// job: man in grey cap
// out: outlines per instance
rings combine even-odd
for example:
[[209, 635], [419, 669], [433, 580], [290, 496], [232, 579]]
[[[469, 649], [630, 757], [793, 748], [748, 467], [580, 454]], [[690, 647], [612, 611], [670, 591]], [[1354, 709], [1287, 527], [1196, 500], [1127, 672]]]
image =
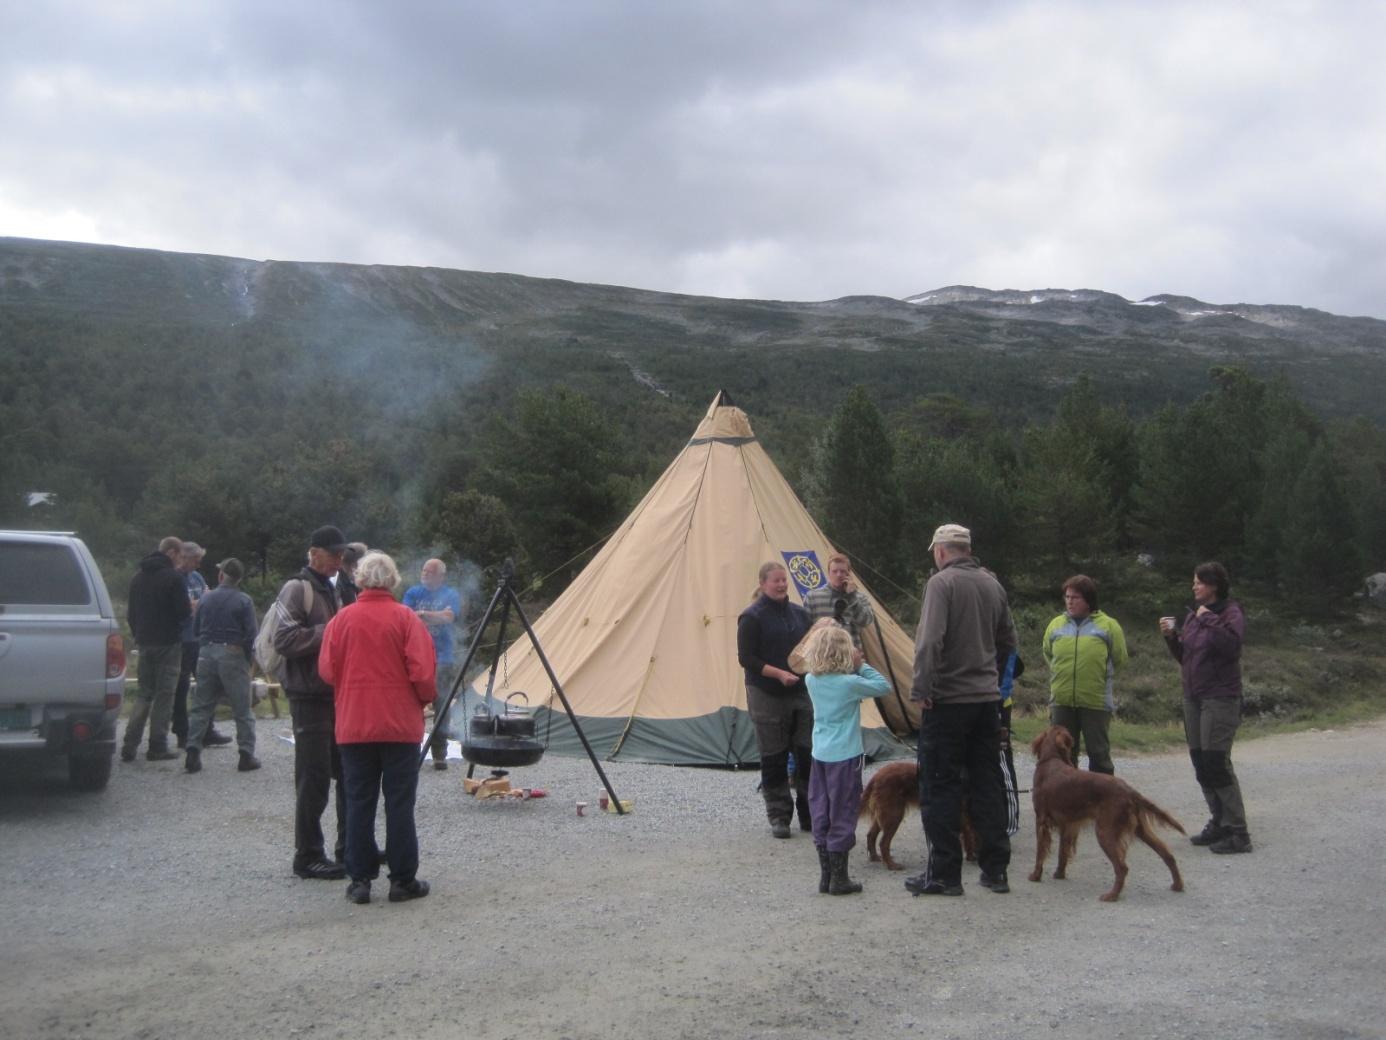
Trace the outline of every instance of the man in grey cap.
[[[172, 710], [171, 729], [180, 748], [187, 746], [188, 708], [189, 689], [197, 670], [200, 643], [194, 631], [195, 619], [202, 598], [209, 588], [199, 569], [206, 552], [197, 542], [184, 541], [175, 564], [185, 581], [192, 613], [184, 621], [181, 632], [182, 654], [179, 679]], [[227, 745], [232, 739], [219, 733], [209, 720], [209, 729], [200, 739], [199, 747]]]
[[[346, 877], [342, 861], [345, 847], [345, 799], [341, 784], [341, 766], [335, 735], [333, 688], [320, 677], [317, 661], [325, 627], [342, 605], [331, 579], [339, 572], [349, 543], [339, 528], [327, 524], [311, 534], [307, 565], [281, 589], [277, 601], [286, 617], [273, 636], [275, 648], [284, 658], [283, 686], [291, 708], [295, 745], [295, 786], [296, 790], [294, 874], [304, 879], [335, 880]], [[337, 836], [334, 859], [326, 858], [321, 819], [334, 785], [337, 826]]]
[[189, 708], [185, 770], [192, 774], [201, 770], [201, 751], [218, 699], [227, 699], [233, 713], [239, 752], [238, 771], [252, 771], [261, 767], [255, 755], [255, 725], [251, 708], [250, 669], [257, 627], [253, 602], [238, 586], [244, 574], [240, 560], [230, 558], [218, 564], [219, 582], [217, 588], [203, 596], [195, 617], [195, 629], [199, 642], [197, 680]]
[[914, 895], [962, 896], [960, 835], [965, 792], [970, 820], [977, 835], [981, 886], [999, 894], [1009, 891], [1006, 873], [1010, 858], [1005, 792], [999, 764], [1000, 747], [998, 654], [1007, 655], [1017, 646], [1016, 633], [1005, 593], [998, 581], [973, 558], [970, 530], [957, 524], [943, 524], [935, 532], [930, 546], [937, 570], [926, 583], [916, 640], [914, 674], [910, 697], [922, 707], [918, 751], [921, 816], [929, 852], [927, 870], [904, 883]]

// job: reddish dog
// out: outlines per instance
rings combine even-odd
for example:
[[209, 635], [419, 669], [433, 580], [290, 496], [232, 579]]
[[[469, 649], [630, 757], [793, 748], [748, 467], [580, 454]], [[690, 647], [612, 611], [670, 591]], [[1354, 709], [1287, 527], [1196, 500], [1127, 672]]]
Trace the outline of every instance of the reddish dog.
[[[886, 764], [872, 776], [863, 792], [860, 816], [869, 816], [872, 822], [867, 837], [868, 856], [872, 862], [883, 861], [889, 870], [905, 869], [890, 856], [891, 843], [908, 809], [919, 805], [918, 762], [901, 761]], [[975, 861], [975, 835], [964, 808], [961, 838], [966, 860]], [[878, 856], [877, 849], [878, 836], [880, 841]]]
[[1078, 831], [1087, 822], [1092, 820], [1098, 843], [1110, 861], [1115, 873], [1114, 885], [1099, 898], [1109, 902], [1118, 900], [1127, 876], [1126, 849], [1133, 834], [1154, 850], [1166, 864], [1173, 878], [1172, 891], [1183, 892], [1183, 884], [1175, 858], [1151, 828], [1151, 820], [1185, 833], [1179, 822], [1119, 778], [1077, 769], [1071, 764], [1072, 738], [1063, 727], [1050, 727], [1030, 744], [1037, 760], [1032, 790], [1037, 832], [1036, 864], [1028, 880], [1040, 882], [1051, 839], [1051, 828], [1058, 827], [1060, 835], [1059, 861], [1052, 877], [1063, 880], [1068, 863], [1075, 853]]

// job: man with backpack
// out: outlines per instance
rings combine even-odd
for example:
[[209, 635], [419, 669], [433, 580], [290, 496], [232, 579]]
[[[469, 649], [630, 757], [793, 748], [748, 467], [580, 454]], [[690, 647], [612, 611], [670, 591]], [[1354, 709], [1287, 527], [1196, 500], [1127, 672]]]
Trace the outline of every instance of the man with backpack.
[[[345, 799], [341, 784], [341, 767], [335, 736], [335, 714], [332, 687], [321, 678], [318, 669], [318, 656], [325, 627], [342, 605], [331, 580], [338, 572], [349, 543], [339, 528], [327, 524], [311, 534], [307, 565], [283, 586], [272, 610], [280, 616], [273, 634], [273, 648], [283, 659], [282, 680], [291, 711], [295, 745], [295, 852], [292, 871], [301, 879], [336, 880], [346, 876], [342, 861], [345, 845]], [[326, 857], [321, 820], [335, 779], [337, 835], [334, 859]]]

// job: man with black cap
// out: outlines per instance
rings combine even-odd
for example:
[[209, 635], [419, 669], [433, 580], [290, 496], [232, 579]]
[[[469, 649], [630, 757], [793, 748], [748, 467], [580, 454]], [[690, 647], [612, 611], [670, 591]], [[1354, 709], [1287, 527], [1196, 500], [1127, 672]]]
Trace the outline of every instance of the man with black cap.
[[1010, 891], [1006, 874], [1010, 858], [1005, 794], [999, 761], [1000, 744], [998, 655], [1005, 659], [1016, 646], [1016, 633], [1005, 592], [998, 581], [973, 558], [970, 530], [957, 524], [943, 524], [935, 531], [930, 547], [937, 570], [926, 582], [916, 644], [911, 698], [922, 706], [918, 754], [921, 816], [929, 853], [926, 871], [904, 883], [914, 895], [961, 896], [962, 847], [960, 837], [964, 796], [978, 841], [979, 885], [997, 894]]
[[[294, 874], [304, 879], [335, 880], [346, 876], [342, 861], [345, 844], [345, 802], [335, 730], [333, 688], [320, 677], [317, 662], [325, 626], [342, 606], [331, 579], [338, 573], [349, 542], [339, 528], [328, 524], [312, 532], [307, 565], [281, 589], [277, 601], [286, 618], [275, 633], [274, 647], [284, 658], [283, 686], [291, 709], [295, 746], [295, 785], [296, 789]], [[337, 834], [334, 859], [326, 858], [321, 821], [335, 779]]]
[[218, 699], [224, 697], [232, 708], [239, 751], [238, 770], [245, 772], [260, 768], [260, 762], [255, 756], [255, 725], [251, 709], [250, 666], [257, 629], [254, 607], [250, 597], [238, 588], [244, 569], [238, 559], [230, 558], [218, 564], [219, 582], [217, 589], [203, 595], [195, 617], [195, 631], [199, 641], [196, 682], [188, 713], [188, 731], [185, 770], [192, 774], [201, 770], [201, 751]]

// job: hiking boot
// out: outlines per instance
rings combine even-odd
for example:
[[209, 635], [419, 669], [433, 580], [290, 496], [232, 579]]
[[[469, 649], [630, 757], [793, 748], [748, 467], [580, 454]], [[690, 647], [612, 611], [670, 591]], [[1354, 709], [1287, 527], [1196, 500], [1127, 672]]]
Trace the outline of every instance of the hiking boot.
[[128, 746], [122, 746], [120, 753], [120, 760], [123, 762], [132, 762], [136, 757], [136, 749]]
[[1220, 823], [1210, 819], [1204, 826], [1201, 832], [1189, 838], [1192, 845], [1199, 846], [1210, 846], [1217, 842], [1225, 836], [1224, 830]]
[[851, 880], [848, 874], [848, 864], [849, 852], [828, 852], [829, 867], [830, 871], [829, 894], [834, 895], [842, 895], [860, 893], [863, 887], [861, 883]]
[[166, 746], [160, 747], [150, 747], [146, 752], [145, 758], [149, 761], [164, 761], [173, 760], [178, 757], [177, 753]]
[[1253, 849], [1248, 834], [1227, 833], [1221, 839], [1209, 846], [1209, 850], [1216, 854], [1230, 854], [1251, 853]]
[[184, 768], [186, 773], [196, 773], [201, 771], [202, 767], [199, 749], [187, 749], [186, 754]]
[[241, 772], [245, 772], [257, 770], [261, 768], [261, 761], [250, 752], [243, 750], [239, 752], [239, 757], [237, 769]]
[[446, 771], [449, 767], [447, 760], [443, 758], [433, 758], [433, 767], [435, 771]]
[[1006, 873], [1002, 872], [996, 875], [989, 875], [983, 871], [979, 879], [979, 885], [997, 894], [1004, 894], [1010, 891]]
[[406, 882], [392, 881], [388, 897], [389, 902], [401, 902], [426, 897], [429, 893], [430, 889], [427, 882], [416, 879], [412, 879]]
[[230, 745], [233, 742], [233, 738], [219, 732], [213, 727], [209, 727], [203, 739], [203, 747]]
[[363, 905], [370, 903], [371, 895], [371, 881], [364, 879], [359, 880], [352, 880], [349, 884], [346, 891], [346, 898], [354, 904]]
[[827, 894], [830, 889], [830, 864], [829, 855], [825, 846], [819, 845], [817, 849], [821, 871], [818, 891], [821, 894]]
[[789, 839], [792, 834], [789, 823], [782, 821], [778, 821], [771, 824], [771, 828], [772, 836], [777, 839]]
[[964, 892], [960, 883], [947, 884], [937, 880], [931, 880], [926, 872], [904, 880], [904, 887], [914, 895], [962, 896]]
[[311, 880], [340, 880], [346, 876], [345, 868], [339, 863], [322, 857], [302, 865], [295, 865], [293, 869], [294, 874], [300, 878]]

